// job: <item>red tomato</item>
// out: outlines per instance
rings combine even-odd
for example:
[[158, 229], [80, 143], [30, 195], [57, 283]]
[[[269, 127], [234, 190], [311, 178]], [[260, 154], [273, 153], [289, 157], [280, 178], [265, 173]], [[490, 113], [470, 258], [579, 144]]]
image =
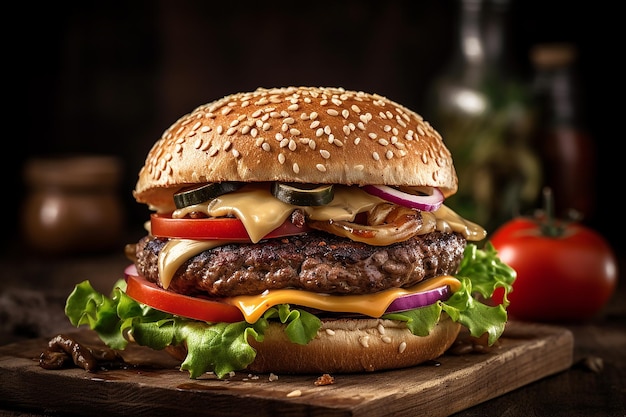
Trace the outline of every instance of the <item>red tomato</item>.
[[502, 226], [493, 233], [491, 240], [501, 259], [517, 271], [517, 277], [513, 284], [513, 292], [509, 294], [510, 304], [507, 309], [511, 317], [523, 320], [538, 321], [574, 321], [590, 318], [601, 310], [614, 292], [617, 282], [617, 261], [613, 251], [604, 238], [594, 231], [582, 225], [574, 223], [567, 224], [556, 237], [543, 234], [541, 223], [528, 218], [515, 218]]
[[[223, 239], [246, 242], [251, 242], [250, 238], [242, 222], [236, 218], [207, 218], [191, 219], [187, 218], [179, 219], [173, 218], [169, 215], [155, 214], [151, 214], [151, 230], [153, 235], [159, 237], [166, 237], [186, 239]], [[297, 226], [288, 220], [263, 238], [273, 238], [301, 234], [310, 230], [307, 225]]]
[[126, 294], [139, 303], [145, 304], [158, 310], [183, 317], [210, 322], [236, 322], [245, 320], [240, 310], [233, 305], [218, 301], [184, 295], [165, 290], [155, 284], [148, 281], [143, 277], [138, 274], [133, 264], [125, 269], [125, 273], [127, 285]]

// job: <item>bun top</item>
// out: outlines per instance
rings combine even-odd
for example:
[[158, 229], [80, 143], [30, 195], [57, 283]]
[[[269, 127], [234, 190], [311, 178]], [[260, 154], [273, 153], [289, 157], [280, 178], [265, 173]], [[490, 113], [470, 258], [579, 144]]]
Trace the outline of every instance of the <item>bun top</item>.
[[156, 211], [167, 211], [173, 208], [173, 194], [182, 187], [191, 184], [230, 181], [258, 182], [275, 181], [310, 183], [328, 183], [352, 185], [381, 184], [396, 186], [438, 186], [446, 197], [457, 192], [458, 181], [451, 156], [440, 135], [418, 114], [397, 103], [379, 95], [336, 88], [287, 87], [270, 89], [260, 88], [253, 92], [237, 93], [198, 107], [175, 122], [152, 147], [140, 172], [133, 195], [138, 202], [149, 204]]

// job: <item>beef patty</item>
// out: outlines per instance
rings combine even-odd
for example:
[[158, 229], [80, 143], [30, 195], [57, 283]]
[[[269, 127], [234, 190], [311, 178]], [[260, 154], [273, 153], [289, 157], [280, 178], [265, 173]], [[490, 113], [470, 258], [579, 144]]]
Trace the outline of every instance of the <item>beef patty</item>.
[[[466, 240], [461, 234], [437, 232], [416, 236], [406, 241], [387, 246], [372, 246], [321, 232], [312, 231], [306, 234], [262, 241], [258, 244], [229, 244], [205, 251], [186, 261], [176, 272], [168, 289], [182, 294], [221, 297], [259, 294], [268, 289], [293, 288], [329, 294], [365, 294], [378, 292], [386, 289], [412, 286], [425, 279], [441, 275], [456, 273], [462, 258]], [[146, 236], [135, 245], [136, 265], [138, 272], [147, 279], [158, 284], [158, 254], [169, 239]]]

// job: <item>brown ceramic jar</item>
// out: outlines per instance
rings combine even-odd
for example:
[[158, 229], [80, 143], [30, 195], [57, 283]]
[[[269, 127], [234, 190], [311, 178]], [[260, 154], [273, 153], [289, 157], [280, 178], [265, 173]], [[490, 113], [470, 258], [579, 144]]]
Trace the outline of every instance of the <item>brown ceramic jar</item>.
[[125, 217], [122, 203], [117, 193], [122, 173], [121, 163], [117, 158], [106, 156], [72, 156], [70, 157], [32, 159], [27, 162], [24, 171], [24, 178], [28, 191], [23, 210], [21, 221], [23, 236], [28, 245], [39, 251], [54, 254], [69, 254], [104, 251], [112, 249], [121, 242]]

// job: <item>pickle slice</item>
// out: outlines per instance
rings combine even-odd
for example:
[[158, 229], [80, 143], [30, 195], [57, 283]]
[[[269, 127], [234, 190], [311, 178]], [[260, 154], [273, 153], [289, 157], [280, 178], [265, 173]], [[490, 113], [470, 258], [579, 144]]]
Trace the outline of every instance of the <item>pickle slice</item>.
[[272, 194], [281, 201], [294, 205], [301, 206], [320, 206], [330, 203], [334, 197], [334, 189], [332, 184], [311, 184], [289, 183], [276, 182], [272, 184]]
[[211, 183], [196, 185], [185, 188], [174, 194], [174, 201], [177, 208], [180, 209], [195, 204], [199, 204], [217, 197], [224, 194], [235, 191], [240, 188], [246, 183], [243, 182], [223, 182], [219, 183]]

